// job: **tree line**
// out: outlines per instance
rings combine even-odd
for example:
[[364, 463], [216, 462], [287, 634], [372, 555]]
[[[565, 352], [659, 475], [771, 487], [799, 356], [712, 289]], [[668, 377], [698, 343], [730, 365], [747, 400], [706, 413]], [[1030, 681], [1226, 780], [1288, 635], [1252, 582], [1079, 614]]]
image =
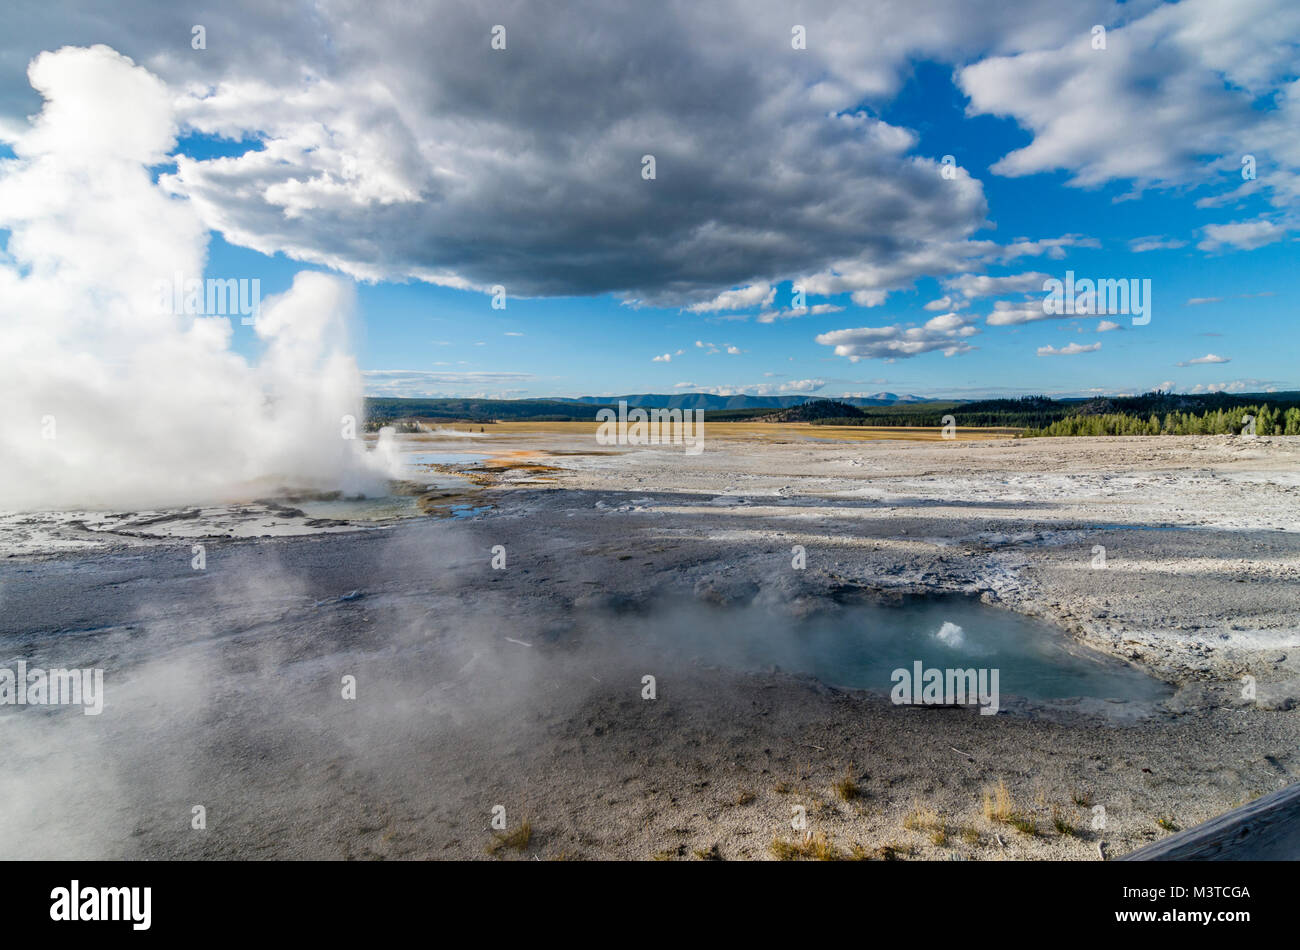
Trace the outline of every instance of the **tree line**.
[[1132, 413], [1111, 413], [1067, 416], [1046, 426], [1027, 430], [1025, 437], [1133, 435], [1215, 435], [1248, 433], [1249, 424], [1253, 419], [1255, 435], [1300, 435], [1300, 407], [1282, 408], [1264, 404], [1195, 412], [1167, 412], [1163, 416], [1153, 413], [1146, 418]]

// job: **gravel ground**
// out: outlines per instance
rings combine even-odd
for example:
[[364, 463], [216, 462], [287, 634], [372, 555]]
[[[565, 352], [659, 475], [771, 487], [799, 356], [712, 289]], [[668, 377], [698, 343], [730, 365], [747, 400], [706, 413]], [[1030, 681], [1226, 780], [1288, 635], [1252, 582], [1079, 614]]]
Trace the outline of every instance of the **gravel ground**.
[[[377, 526], [306, 517], [288, 501], [177, 511], [0, 515], [0, 666], [103, 667], [107, 700], [103, 716], [29, 707], [0, 709], [0, 735], [9, 765], [0, 775], [0, 856], [128, 857], [486, 858], [493, 843], [492, 808], [501, 805], [510, 830], [527, 818], [532, 836], [522, 851], [503, 844], [496, 858], [771, 858], [781, 843], [804, 840], [790, 825], [801, 808], [815, 843], [843, 856], [1097, 859], [1100, 842], [1113, 857], [1292, 781], [1300, 774], [1300, 439], [1212, 437], [825, 443], [798, 438], [715, 439], [700, 456], [662, 448], [593, 453], [589, 437], [515, 434], [454, 443], [455, 449], [501, 455], [503, 464], [473, 473], [472, 518], [419, 517]], [[1171, 685], [1171, 699], [1155, 705], [1005, 700], [1001, 714], [894, 706], [881, 694], [835, 689], [794, 673], [713, 668], [690, 654], [692, 641], [715, 634], [726, 606], [757, 606], [781, 623], [840, 609], [846, 602], [954, 592], [1054, 622], [1077, 641], [1136, 664]], [[632, 635], [648, 618], [671, 616], [671, 650]], [[1001, 782], [1017, 822], [987, 816], [983, 800]], [[192, 569], [193, 543], [205, 545], [206, 569]], [[644, 675], [656, 676], [656, 699], [642, 698]], [[192, 828], [194, 806], [205, 807], [206, 829]], [[356, 699], [341, 696], [346, 676], [356, 677]], [[805, 548], [806, 568], [792, 567], [793, 546]]]

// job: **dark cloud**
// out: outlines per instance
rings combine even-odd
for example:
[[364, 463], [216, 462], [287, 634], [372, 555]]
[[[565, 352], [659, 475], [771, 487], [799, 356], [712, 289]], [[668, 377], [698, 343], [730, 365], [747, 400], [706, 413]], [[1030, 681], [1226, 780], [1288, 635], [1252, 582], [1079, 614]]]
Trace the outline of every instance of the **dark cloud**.
[[[82, 5], [56, 17], [48, 5], [19, 11], [0, 63], [0, 110], [11, 117], [36, 105], [20, 74], [31, 54], [67, 43], [112, 45], [190, 94], [180, 105], [180, 118], [202, 132], [262, 139], [263, 148], [242, 157], [181, 163], [170, 187], [194, 201], [207, 223], [234, 243], [334, 267], [362, 278], [411, 277], [482, 289], [499, 283], [518, 296], [614, 293], [653, 304], [692, 304], [747, 282], [808, 278], [823, 287], [874, 294], [940, 271], [987, 215], [982, 186], [965, 175], [943, 179], [935, 156], [917, 157], [912, 133], [874, 119], [870, 110], [896, 92], [911, 56], [960, 60], [985, 50], [1011, 52], [1083, 29], [1105, 4], [1085, 4], [1065, 15], [1050, 2], [1008, 11], [1000, 4], [949, 1], [918, 18], [909, 4], [813, 4], [797, 14], [780, 4], [568, 4], [562, 10], [519, 1], [495, 5], [354, 3], [226, 5], [200, 14], [127, 2], [109, 12]], [[796, 21], [807, 28], [808, 49], [792, 50], [789, 31]], [[195, 19], [207, 28], [207, 50], [189, 48]], [[489, 48], [495, 24], [506, 26], [506, 51]], [[656, 157], [656, 180], [641, 178], [644, 154]]]

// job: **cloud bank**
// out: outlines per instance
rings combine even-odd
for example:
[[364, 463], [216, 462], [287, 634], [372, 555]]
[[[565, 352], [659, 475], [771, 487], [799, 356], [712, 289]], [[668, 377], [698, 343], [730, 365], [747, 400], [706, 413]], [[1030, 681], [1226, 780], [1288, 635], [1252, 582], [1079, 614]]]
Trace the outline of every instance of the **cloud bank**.
[[[813, 3], [795, 12], [783, 4], [726, 2], [709, 6], [678, 0], [647, 7], [581, 1], [556, 10], [508, 0], [487, 11], [451, 2], [419, 5], [328, 0], [307, 6], [233, 3], [200, 15], [126, 1], [109, 24], [74, 4], [13, 19], [7, 60], [70, 41], [108, 42], [163, 77], [177, 94], [177, 117], [185, 129], [248, 143], [242, 154], [218, 158], [181, 157], [163, 183], [192, 202], [204, 224], [234, 244], [330, 267], [359, 279], [412, 278], [471, 290], [503, 285], [513, 296], [614, 294], [642, 304], [692, 307], [705, 314], [752, 303], [778, 312], [790, 302], [771, 299], [775, 281], [805, 281], [809, 294], [848, 293], [868, 307], [924, 275], [942, 276], [982, 260], [986, 243], [969, 240], [988, 218], [983, 186], [963, 170], [941, 176], [940, 157], [916, 154], [916, 134], [878, 118], [919, 56], [948, 62], [1060, 42], [1087, 29], [1109, 4], [1088, 0], [1064, 11], [1048, 0], [1033, 0], [1012, 11], [996, 0], [941, 0], [920, 20], [908, 4]], [[2, 85], [0, 111], [21, 114], [22, 92]], [[205, 20], [206, 49], [191, 49], [191, 20]], [[491, 30], [505, 26], [505, 49], [491, 49]], [[791, 44], [796, 22], [808, 35], [805, 48]], [[655, 158], [655, 177], [642, 177], [647, 154]]]

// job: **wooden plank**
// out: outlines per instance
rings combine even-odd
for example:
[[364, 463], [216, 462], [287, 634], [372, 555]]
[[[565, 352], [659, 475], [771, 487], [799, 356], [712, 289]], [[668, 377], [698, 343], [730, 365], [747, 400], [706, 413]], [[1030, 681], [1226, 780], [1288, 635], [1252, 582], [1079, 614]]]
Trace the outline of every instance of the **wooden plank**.
[[1116, 859], [1136, 861], [1171, 860], [1201, 860], [1224, 861], [1249, 860], [1300, 860], [1300, 782], [1265, 796], [1194, 827], [1182, 831]]

